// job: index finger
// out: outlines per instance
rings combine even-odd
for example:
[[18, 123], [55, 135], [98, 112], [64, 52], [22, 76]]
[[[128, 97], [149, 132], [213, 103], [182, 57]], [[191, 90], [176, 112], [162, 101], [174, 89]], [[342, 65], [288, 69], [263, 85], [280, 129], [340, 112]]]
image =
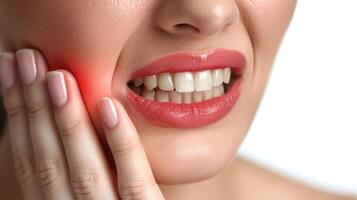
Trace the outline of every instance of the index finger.
[[143, 147], [141, 143], [135, 127], [126, 112], [123, 106], [117, 101], [104, 97], [98, 102], [98, 106], [102, 119], [108, 143], [111, 149], [115, 161], [118, 178], [118, 189], [122, 199], [145, 199], [154, 200], [165, 199], [156, 183]]

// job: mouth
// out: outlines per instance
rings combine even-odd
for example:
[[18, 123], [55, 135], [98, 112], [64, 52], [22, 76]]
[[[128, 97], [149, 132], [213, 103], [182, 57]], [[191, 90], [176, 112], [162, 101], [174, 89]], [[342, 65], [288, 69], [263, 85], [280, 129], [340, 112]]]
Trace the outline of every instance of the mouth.
[[135, 108], [148, 122], [162, 127], [183, 128], [195, 128], [213, 123], [223, 118], [232, 109], [239, 97], [246, 62], [244, 57], [240, 52], [236, 51], [222, 49], [218, 49], [207, 53], [179, 53], [160, 58], [132, 74], [130, 81], [128, 83], [128, 97], [129, 101]]

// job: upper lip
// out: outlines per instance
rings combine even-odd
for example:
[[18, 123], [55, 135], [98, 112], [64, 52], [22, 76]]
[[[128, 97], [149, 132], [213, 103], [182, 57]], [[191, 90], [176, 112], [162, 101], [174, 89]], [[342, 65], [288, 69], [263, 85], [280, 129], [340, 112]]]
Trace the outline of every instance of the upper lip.
[[146, 65], [138, 70], [134, 72], [130, 75], [130, 80], [140, 77], [156, 74], [164, 73], [168, 72], [172, 73], [181, 72], [192, 72], [208, 70], [208, 69], [231, 68], [233, 75], [240, 75], [243, 71], [246, 64], [246, 60], [243, 54], [238, 51], [234, 50], [220, 49], [216, 49], [207, 52], [201, 53], [190, 52], [176, 53], [167, 56], [161, 57], [154, 61]]

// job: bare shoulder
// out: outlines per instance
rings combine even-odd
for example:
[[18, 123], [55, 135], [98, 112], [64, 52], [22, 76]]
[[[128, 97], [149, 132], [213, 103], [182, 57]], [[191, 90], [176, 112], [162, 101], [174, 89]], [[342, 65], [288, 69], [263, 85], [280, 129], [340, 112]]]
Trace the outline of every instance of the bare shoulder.
[[237, 194], [239, 194], [239, 198], [242, 199], [256, 200], [261, 199], [288, 200], [302, 200], [300, 199], [309, 200], [357, 200], [357, 197], [350, 197], [321, 190], [304, 184], [300, 182], [287, 177], [285, 177], [277, 173], [264, 168], [264, 167], [258, 165], [253, 162], [243, 158], [237, 157], [232, 164], [229, 173], [231, 177], [234, 177], [234, 182], [235, 188], [238, 188]]

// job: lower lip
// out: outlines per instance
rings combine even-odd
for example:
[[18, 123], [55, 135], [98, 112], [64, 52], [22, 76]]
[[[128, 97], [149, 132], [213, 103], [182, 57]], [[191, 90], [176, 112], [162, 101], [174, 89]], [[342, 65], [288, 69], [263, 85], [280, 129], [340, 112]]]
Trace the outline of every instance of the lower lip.
[[168, 102], [159, 102], [146, 99], [136, 94], [128, 88], [128, 99], [138, 112], [150, 123], [161, 127], [180, 128], [195, 128], [211, 124], [220, 120], [230, 112], [240, 96], [243, 79], [241, 76], [239, 79], [236, 79], [227, 92], [222, 96], [198, 103], [186, 104], [180, 104]]

